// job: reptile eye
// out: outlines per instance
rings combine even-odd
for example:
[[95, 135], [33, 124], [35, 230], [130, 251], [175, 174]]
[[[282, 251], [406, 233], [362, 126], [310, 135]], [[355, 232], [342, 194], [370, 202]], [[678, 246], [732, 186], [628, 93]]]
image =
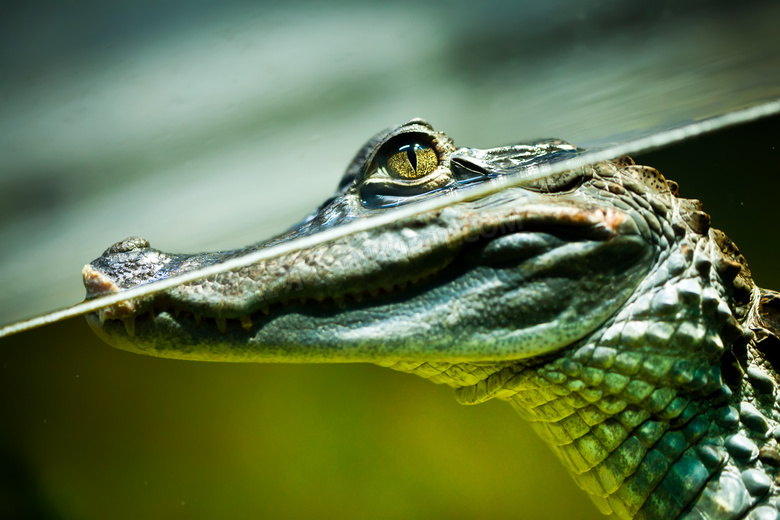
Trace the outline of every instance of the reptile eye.
[[433, 172], [438, 165], [438, 158], [436, 153], [431, 147], [418, 143], [413, 143], [400, 146], [395, 153], [386, 157], [385, 162], [385, 168], [390, 175], [397, 178], [410, 179], [417, 179], [425, 176]]
[[434, 137], [422, 132], [405, 132], [391, 138], [378, 149], [365, 170], [365, 177], [359, 188], [363, 205], [374, 208], [388, 207], [412, 201], [448, 186], [453, 182], [452, 175], [448, 168], [441, 167], [437, 142]]

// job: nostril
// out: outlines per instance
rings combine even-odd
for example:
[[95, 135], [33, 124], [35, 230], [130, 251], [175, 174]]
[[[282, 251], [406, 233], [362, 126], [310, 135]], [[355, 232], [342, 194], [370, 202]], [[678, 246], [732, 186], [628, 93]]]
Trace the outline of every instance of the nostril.
[[149, 241], [141, 237], [130, 237], [114, 244], [105, 251], [103, 255], [107, 255], [119, 253], [123, 253], [151, 247]]

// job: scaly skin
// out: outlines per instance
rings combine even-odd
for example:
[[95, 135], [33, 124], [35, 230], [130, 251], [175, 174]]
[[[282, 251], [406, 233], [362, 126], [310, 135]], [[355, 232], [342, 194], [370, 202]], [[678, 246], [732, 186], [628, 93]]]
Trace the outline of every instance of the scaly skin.
[[[677, 197], [677, 185], [654, 170], [623, 158], [522, 183], [489, 195], [396, 221], [386, 226], [322, 242], [312, 247], [123, 303], [88, 316], [91, 327], [110, 344], [135, 352], [164, 357], [220, 361], [322, 362], [371, 362], [452, 386], [460, 403], [473, 404], [496, 398], [509, 401], [531, 423], [603, 513], [626, 519], [780, 519], [776, 478], [780, 464], [776, 369], [780, 296], [755, 286], [744, 258], [723, 233], [711, 227], [698, 202]], [[582, 151], [558, 140], [486, 150], [460, 148], [420, 119], [376, 136], [356, 155], [336, 195], [291, 231], [267, 242], [236, 251], [176, 256], [152, 249], [139, 237], [116, 244], [83, 270], [89, 298], [120, 291], [304, 236], [499, 177], [526, 175], [541, 163], [576, 155]]]

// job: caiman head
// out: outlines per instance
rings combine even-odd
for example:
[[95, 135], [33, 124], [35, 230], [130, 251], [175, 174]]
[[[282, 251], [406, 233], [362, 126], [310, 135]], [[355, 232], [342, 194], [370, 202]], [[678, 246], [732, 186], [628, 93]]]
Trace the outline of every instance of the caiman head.
[[[477, 361], [522, 359], [562, 349], [598, 329], [622, 306], [651, 269], [667, 240], [661, 222], [655, 214], [671, 196], [663, 179], [653, 170], [630, 166], [624, 161], [545, 177], [477, 199], [465, 201], [331, 241], [109, 309], [89, 317], [91, 325], [108, 342], [118, 347], [159, 356], [232, 361]], [[577, 155], [577, 148], [556, 140], [489, 150], [456, 149], [449, 139], [418, 119], [374, 138], [362, 148], [348, 169], [336, 195], [289, 232], [267, 242], [236, 251], [190, 255], [169, 254], [153, 249], [140, 237], [117, 243], [83, 270], [89, 298], [150, 283], [301, 237], [462, 190], [492, 178], [522, 175], [544, 163]], [[654, 197], [641, 196], [648, 185]]]
[[[259, 262], [120, 303], [87, 316], [91, 326], [108, 344], [142, 354], [194, 360], [296, 362], [370, 362], [417, 374], [456, 387], [459, 401], [473, 404], [495, 397], [508, 400], [531, 422], [603, 512], [623, 517], [674, 518], [684, 511], [744, 511], [758, 501], [748, 488], [744, 499], [725, 506], [716, 500], [721, 488], [706, 494], [706, 485], [729, 486], [735, 456], [724, 447], [720, 430], [744, 428], [728, 406], [746, 392], [739, 383], [757, 323], [760, 295], [738, 250], [721, 232], [711, 228], [698, 202], [678, 197], [677, 186], [655, 170], [622, 158], [544, 176], [544, 166], [574, 158], [583, 151], [558, 139], [492, 149], [455, 148], [451, 140], [420, 119], [375, 136], [357, 153], [335, 195], [293, 229], [266, 242], [235, 251], [189, 255], [163, 253], [137, 237], [115, 244], [83, 270], [88, 299], [123, 291], [346, 225], [398, 211], [404, 217], [331, 238]], [[503, 181], [506, 187], [485, 194], [474, 187]], [[737, 471], [738, 493], [749, 487]], [[416, 214], [397, 210], [414, 205], [424, 208]], [[474, 197], [449, 197], [472, 189]], [[426, 201], [445, 201], [429, 210]]]

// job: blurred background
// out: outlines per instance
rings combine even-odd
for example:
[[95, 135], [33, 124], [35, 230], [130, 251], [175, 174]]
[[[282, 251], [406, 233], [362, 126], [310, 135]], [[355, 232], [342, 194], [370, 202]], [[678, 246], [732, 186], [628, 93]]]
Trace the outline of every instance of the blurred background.
[[[80, 0], [68, 2], [27, 2], [5, 10], [0, 26], [0, 325], [83, 299], [79, 269], [113, 243], [129, 235], [145, 236], [158, 249], [181, 252], [240, 247], [286, 229], [328, 196], [357, 148], [375, 132], [414, 117], [424, 117], [464, 146], [489, 147], [553, 135], [580, 144], [723, 113], [780, 96], [780, 6], [775, 2], [589, 2], [585, 7], [572, 2], [298, 2], [280, 3], [164, 0], [115, 3]], [[506, 404], [492, 402], [472, 408], [456, 405], [449, 388], [370, 366], [283, 366], [203, 364], [144, 358], [111, 349], [94, 338], [82, 320], [73, 320], [0, 341], [0, 518], [573, 518], [600, 517], [544, 446]], [[759, 284], [780, 289], [775, 236], [779, 124], [776, 117], [689, 141], [639, 158], [681, 183], [683, 195], [702, 199], [716, 226], [725, 230], [746, 254]]]

